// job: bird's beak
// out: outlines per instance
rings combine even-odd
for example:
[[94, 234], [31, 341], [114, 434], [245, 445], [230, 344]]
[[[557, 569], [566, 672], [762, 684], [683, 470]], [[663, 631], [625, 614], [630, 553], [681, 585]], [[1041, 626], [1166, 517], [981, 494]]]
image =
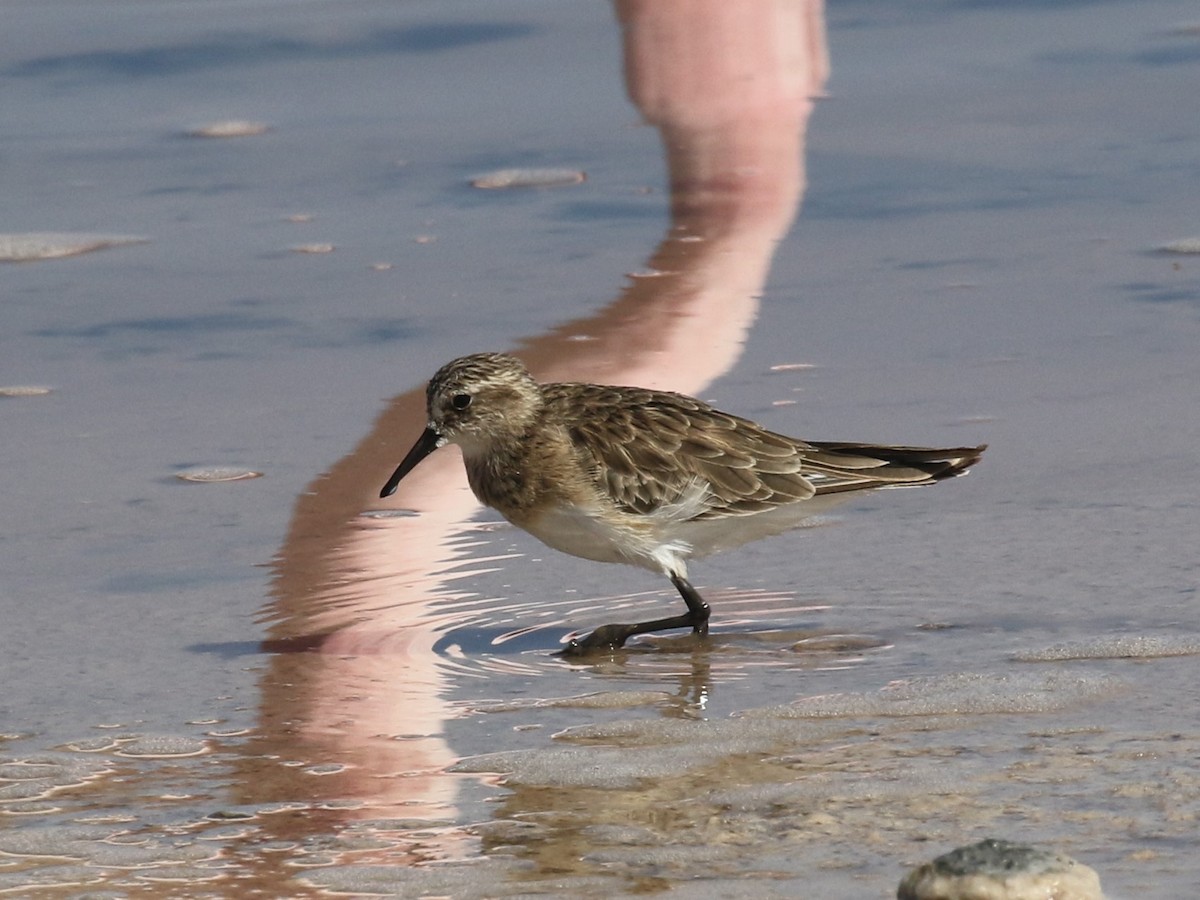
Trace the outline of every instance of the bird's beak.
[[428, 455], [445, 444], [447, 439], [431, 427], [427, 427], [423, 433], [394, 472], [380, 492], [380, 497], [385, 498], [394, 493], [400, 481]]

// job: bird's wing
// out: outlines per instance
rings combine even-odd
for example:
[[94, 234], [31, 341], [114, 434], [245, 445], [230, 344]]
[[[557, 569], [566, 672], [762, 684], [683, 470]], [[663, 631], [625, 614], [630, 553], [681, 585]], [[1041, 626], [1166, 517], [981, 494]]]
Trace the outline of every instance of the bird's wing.
[[750, 421], [718, 411], [702, 402], [682, 395], [631, 388], [573, 384], [567, 392], [552, 384], [544, 386], [548, 412], [567, 428], [571, 441], [596, 482], [620, 507], [635, 513], [667, 513], [680, 504], [688, 506], [687, 519], [717, 515], [746, 515], [812, 496], [816, 490], [801, 471], [806, 444], [768, 431]]

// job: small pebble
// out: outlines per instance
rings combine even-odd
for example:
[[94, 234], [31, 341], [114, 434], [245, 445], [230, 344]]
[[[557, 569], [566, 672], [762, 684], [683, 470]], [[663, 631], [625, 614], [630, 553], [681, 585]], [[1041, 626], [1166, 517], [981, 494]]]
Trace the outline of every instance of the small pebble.
[[986, 839], [976, 844], [958, 848], [912, 870], [902, 881], [897, 892], [897, 900], [1103, 900], [1098, 875], [1094, 870], [1064, 855], [1041, 848], [994, 839]]
[[209, 751], [207, 742], [186, 736], [162, 735], [160, 736], [143, 736], [123, 745], [116, 751], [114, 755], [130, 758], [176, 758], [203, 755]]

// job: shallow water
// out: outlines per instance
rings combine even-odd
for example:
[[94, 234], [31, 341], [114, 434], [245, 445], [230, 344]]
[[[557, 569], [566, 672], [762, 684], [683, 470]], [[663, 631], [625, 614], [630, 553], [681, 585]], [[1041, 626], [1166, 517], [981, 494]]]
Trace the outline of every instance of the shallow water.
[[[43, 896], [456, 895], [890, 896], [907, 867], [987, 836], [1052, 845], [1096, 869], [1110, 897], [1185, 897], [1200, 877], [1192, 847], [1200, 809], [1195, 457], [1200, 285], [1195, 243], [1200, 54], [1193, 4], [1183, 2], [1022, 4], [752, 3], [703, 16], [670, 4], [207, 2], [10, 2], [0, 44], [6, 95], [3, 246], [47, 257], [1, 265], [0, 408], [7, 466], [0, 602], [0, 891]], [[817, 439], [992, 445], [976, 473], [936, 489], [876, 494], [799, 530], [692, 566], [714, 610], [710, 641], [666, 634], [594, 660], [554, 655], [570, 633], [677, 607], [673, 590], [648, 574], [557, 555], [473, 505], [452, 450], [431, 458], [385, 503], [377, 491], [421, 428], [423, 382], [445, 359], [479, 349], [518, 349], [538, 375], [686, 389], [783, 431]], [[471, 180], [506, 170], [533, 184], [481, 191]], [[259, 123], [229, 137], [196, 137], [207, 125]], [[189, 482], [208, 472], [264, 477]]]

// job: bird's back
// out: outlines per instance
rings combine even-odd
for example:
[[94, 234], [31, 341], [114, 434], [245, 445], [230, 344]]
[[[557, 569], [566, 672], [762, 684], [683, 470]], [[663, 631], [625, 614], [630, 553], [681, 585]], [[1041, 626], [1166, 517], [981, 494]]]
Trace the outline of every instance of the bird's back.
[[806, 507], [815, 496], [888, 487], [926, 485], [962, 473], [979, 458], [985, 448], [932, 448], [836, 442], [809, 442], [772, 432], [749, 420], [723, 412], [686, 395], [635, 388], [566, 383], [543, 385], [547, 415], [561, 422], [597, 485], [620, 508], [633, 514], [649, 514], [678, 503], [700, 484], [707, 490], [704, 502], [691, 518], [703, 519], [754, 516], [803, 501]]

